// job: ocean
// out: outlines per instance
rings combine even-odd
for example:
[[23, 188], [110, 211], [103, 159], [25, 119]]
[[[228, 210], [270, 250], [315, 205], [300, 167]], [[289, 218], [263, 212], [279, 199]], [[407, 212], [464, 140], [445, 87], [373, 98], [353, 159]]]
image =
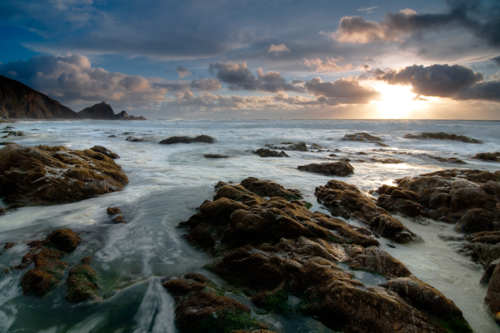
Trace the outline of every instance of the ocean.
[[[61, 287], [42, 298], [24, 296], [19, 285], [24, 269], [0, 274], [0, 332], [175, 332], [173, 299], [161, 285], [161, 277], [180, 276], [189, 272], [202, 272], [219, 284], [226, 283], [202, 268], [213, 258], [189, 245], [182, 235], [186, 232], [176, 228], [179, 222], [187, 220], [206, 199], [213, 199], [215, 184], [219, 181], [239, 183], [247, 177], [271, 180], [288, 188], [299, 189], [313, 206], [311, 210], [327, 212], [316, 200], [314, 193], [315, 187], [326, 184], [329, 179], [338, 179], [355, 185], [365, 192], [376, 189], [383, 184], [393, 184], [394, 179], [445, 169], [462, 168], [497, 171], [500, 164], [471, 159], [476, 153], [500, 151], [500, 121], [353, 120], [178, 120], [110, 121], [85, 120], [81, 121], [20, 121], [10, 125], [27, 136], [0, 140], [12, 141], [24, 146], [47, 145], [52, 146], [61, 145], [73, 149], [85, 149], [98, 145], [105, 146], [121, 156], [116, 162], [123, 168], [130, 181], [125, 190], [73, 203], [23, 207], [0, 216], [0, 243], [17, 242], [16, 246], [0, 256], [0, 269], [19, 264], [23, 255], [28, 252], [27, 241], [44, 238], [51, 231], [64, 226], [80, 233], [83, 241], [76, 251], [63, 258], [72, 265], [86, 255], [93, 255], [92, 265], [102, 278], [101, 301], [73, 305], [65, 300], [65, 287]], [[458, 235], [450, 224], [429, 220], [417, 221], [398, 216], [404, 225], [423, 239], [420, 243], [398, 244], [380, 238], [380, 247], [402, 262], [418, 278], [438, 289], [458, 306], [476, 333], [498, 332], [499, 328], [482, 305], [487, 288], [479, 283], [484, 270], [481, 266], [457, 251], [458, 242], [443, 242], [437, 234]], [[293, 319], [262, 313], [244, 296], [234, 294], [235, 298], [252, 308], [254, 316], [280, 332], [333, 332], [319, 322], [309, 318]], [[297, 170], [297, 166], [348, 157], [355, 169], [353, 177], [331, 177]], [[250, 152], [266, 145], [300, 141], [317, 144], [330, 151], [286, 151], [290, 158], [262, 158]], [[447, 140], [419, 140], [402, 138], [406, 133], [443, 132], [463, 135], [482, 140], [484, 144], [471, 144]], [[218, 139], [214, 144], [189, 144], [159, 145], [160, 140], [177, 135], [194, 136], [204, 134]], [[389, 147], [383, 148], [368, 142], [341, 141], [344, 134], [366, 132], [382, 138]], [[117, 206], [123, 211], [127, 224], [112, 224], [106, 212], [108, 206]], [[447, 158], [453, 157], [465, 160], [466, 165], [443, 163], [422, 154]], [[382, 159], [391, 157], [403, 160], [398, 164], [371, 162], [370, 158]], [[203, 154], [219, 154], [231, 156], [225, 159], [207, 159]], [[141, 142], [125, 141], [128, 136], [142, 138]], [[413, 154], [396, 154], [405, 151]]]

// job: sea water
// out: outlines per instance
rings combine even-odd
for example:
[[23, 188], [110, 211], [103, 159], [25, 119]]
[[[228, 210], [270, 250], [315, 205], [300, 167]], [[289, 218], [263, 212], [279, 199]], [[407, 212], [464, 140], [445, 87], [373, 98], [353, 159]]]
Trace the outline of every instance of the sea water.
[[[312, 210], [326, 211], [315, 201], [314, 188], [332, 179], [338, 179], [355, 185], [365, 192], [393, 182], [397, 178], [457, 167], [494, 171], [500, 169], [499, 164], [470, 159], [477, 153], [500, 151], [500, 122], [486, 121], [274, 120], [163, 120], [140, 121], [22, 121], [10, 125], [27, 136], [4, 139], [24, 146], [47, 145], [61, 145], [73, 149], [86, 149], [96, 145], [105, 146], [122, 156], [115, 161], [122, 167], [131, 182], [122, 191], [68, 204], [30, 206], [11, 211], [0, 217], [0, 243], [16, 242], [16, 246], [0, 256], [0, 267], [17, 266], [28, 249], [26, 241], [41, 239], [57, 228], [68, 227], [80, 233], [83, 241], [77, 250], [63, 258], [72, 266], [87, 254], [93, 257], [92, 265], [102, 277], [101, 301], [74, 305], [66, 301], [64, 284], [43, 298], [25, 297], [18, 284], [26, 270], [0, 274], [0, 332], [175, 332], [173, 298], [161, 287], [161, 278], [168, 276], [178, 276], [195, 271], [204, 273], [218, 283], [225, 283], [202, 268], [213, 259], [189, 245], [182, 236], [186, 232], [175, 228], [179, 222], [187, 220], [205, 199], [211, 199], [215, 193], [213, 187], [219, 180], [237, 183], [250, 176], [274, 181], [288, 188], [299, 189], [313, 206]], [[456, 251], [457, 243], [443, 242], [437, 234], [455, 234], [452, 225], [431, 221], [416, 221], [398, 217], [411, 230], [423, 238], [423, 242], [401, 245], [381, 238], [381, 247], [406, 265], [416, 277], [435, 287], [459, 307], [476, 333], [498, 332], [498, 328], [482, 304], [487, 289], [479, 283], [483, 270], [481, 266]], [[310, 318], [290, 319], [264, 313], [254, 306], [243, 295], [227, 294], [250, 306], [255, 316], [281, 332], [332, 332], [320, 323]], [[329, 150], [340, 149], [336, 157], [330, 157], [331, 152], [307, 152], [289, 151], [290, 158], [262, 158], [250, 152], [267, 144], [299, 141], [318, 144]], [[356, 173], [349, 177], [330, 177], [296, 170], [298, 165], [323, 162], [342, 157], [351, 159]], [[403, 139], [404, 134], [424, 132], [454, 133], [482, 140], [485, 144], [469, 144], [453, 141]], [[159, 145], [160, 140], [177, 135], [195, 136], [202, 133], [218, 139], [215, 144], [189, 144]], [[383, 151], [373, 143], [341, 141], [344, 134], [366, 132], [380, 137], [390, 146]], [[113, 225], [105, 209], [110, 206], [117, 206], [123, 211], [127, 224]], [[420, 154], [464, 159], [468, 165], [441, 163]], [[402, 164], [383, 164], [370, 161], [372, 157], [378, 159], [391, 157], [403, 160]], [[367, 274], [358, 274], [357, 278], [368, 284], [376, 279]], [[219, 154], [231, 156], [225, 159], [206, 159], [203, 154]], [[143, 138], [142, 142], [125, 141], [128, 136]], [[356, 155], [362, 151], [369, 155]], [[403, 151], [413, 154], [396, 154]]]

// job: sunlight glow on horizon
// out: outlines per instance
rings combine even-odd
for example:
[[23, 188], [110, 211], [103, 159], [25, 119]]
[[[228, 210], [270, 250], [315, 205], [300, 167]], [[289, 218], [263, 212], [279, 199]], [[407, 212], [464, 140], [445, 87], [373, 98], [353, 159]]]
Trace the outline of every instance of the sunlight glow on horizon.
[[416, 99], [417, 95], [411, 91], [411, 87], [409, 86], [378, 84], [373, 87], [382, 94], [382, 100], [373, 102], [381, 116], [385, 119], [400, 119], [412, 111], [419, 109], [426, 108], [428, 105], [428, 101], [423, 101]]

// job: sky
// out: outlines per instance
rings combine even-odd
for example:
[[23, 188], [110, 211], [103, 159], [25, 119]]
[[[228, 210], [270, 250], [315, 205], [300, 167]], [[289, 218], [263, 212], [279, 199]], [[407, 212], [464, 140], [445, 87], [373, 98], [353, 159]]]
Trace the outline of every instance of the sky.
[[130, 114], [161, 119], [239, 118], [246, 119], [459, 119], [500, 120], [500, 0], [353, 0], [349, 1], [327, 0], [298, 1], [294, 0], [189, 0], [179, 1], [157, 0], [37, 0], [1, 0], [0, 5], [0, 75], [17, 80], [77, 111], [105, 100], [117, 113], [124, 109]]

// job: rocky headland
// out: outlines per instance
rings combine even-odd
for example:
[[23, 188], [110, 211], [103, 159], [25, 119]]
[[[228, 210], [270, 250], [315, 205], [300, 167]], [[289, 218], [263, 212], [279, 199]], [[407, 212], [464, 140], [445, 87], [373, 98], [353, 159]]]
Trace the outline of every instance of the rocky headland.
[[137, 117], [128, 115], [126, 111], [122, 111], [116, 115], [110, 105], [103, 101], [103, 102], [93, 105], [82, 110], [77, 114], [83, 119], [108, 120], [148, 120], [142, 116]]

